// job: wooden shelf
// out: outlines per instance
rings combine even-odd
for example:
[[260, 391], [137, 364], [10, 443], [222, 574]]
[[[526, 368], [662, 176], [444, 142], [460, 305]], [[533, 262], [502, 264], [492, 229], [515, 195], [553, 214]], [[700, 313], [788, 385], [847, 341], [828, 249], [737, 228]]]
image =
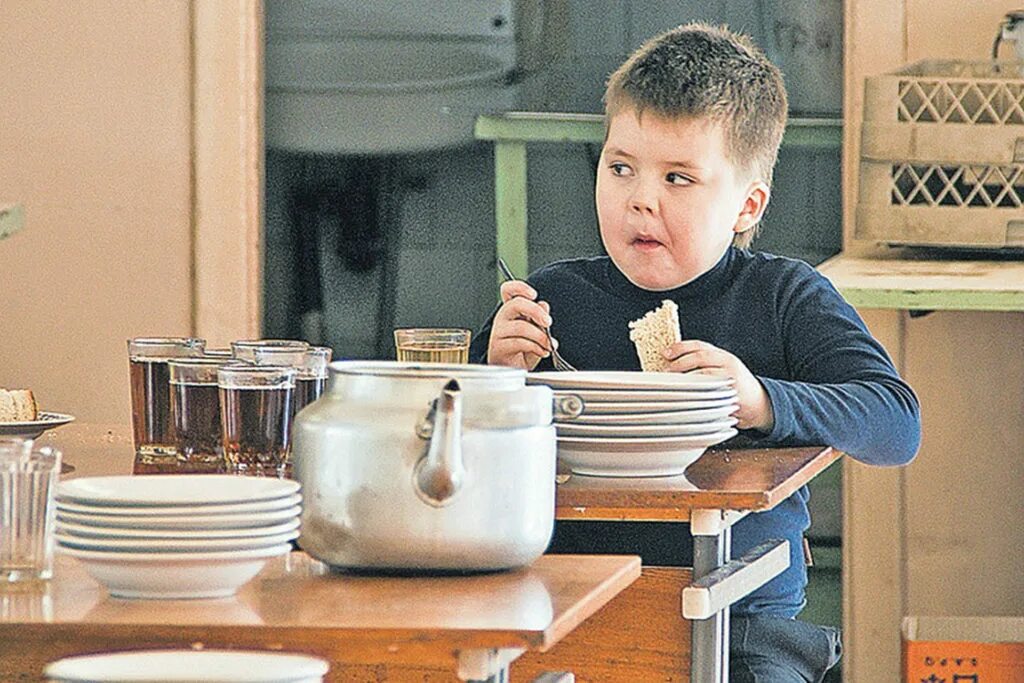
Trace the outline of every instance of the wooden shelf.
[[818, 268], [836, 287], [851, 304], [857, 307], [883, 309], [930, 310], [1024, 311], [1024, 260], [993, 259], [985, 260], [946, 259], [930, 254], [926, 257], [900, 252], [892, 255], [868, 258], [841, 254], [821, 264]]
[[24, 221], [24, 211], [21, 205], [15, 204], [6, 204], [0, 201], [0, 240], [17, 232], [23, 227]]

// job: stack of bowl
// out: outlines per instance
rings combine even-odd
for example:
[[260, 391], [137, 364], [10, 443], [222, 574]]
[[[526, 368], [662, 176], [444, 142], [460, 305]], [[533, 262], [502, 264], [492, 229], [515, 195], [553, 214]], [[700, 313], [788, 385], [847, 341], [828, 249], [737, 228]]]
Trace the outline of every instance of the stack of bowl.
[[56, 495], [56, 537], [58, 552], [77, 558], [92, 577], [105, 586], [113, 596], [132, 598], [205, 598], [230, 596], [257, 574], [269, 558], [289, 553], [290, 541], [298, 537], [301, 495], [297, 481], [216, 475], [154, 475], [81, 478], [60, 483]]

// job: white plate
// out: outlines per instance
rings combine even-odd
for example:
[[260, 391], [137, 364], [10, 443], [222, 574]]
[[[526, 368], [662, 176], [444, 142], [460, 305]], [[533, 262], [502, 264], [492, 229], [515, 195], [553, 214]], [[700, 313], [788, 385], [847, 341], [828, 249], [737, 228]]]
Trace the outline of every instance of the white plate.
[[710, 421], [726, 418], [733, 414], [738, 408], [737, 404], [731, 402], [721, 406], [701, 409], [658, 412], [637, 412], [621, 414], [592, 414], [585, 413], [576, 418], [562, 422], [556, 422], [556, 426], [589, 424], [600, 425], [681, 424]]
[[292, 531], [266, 536], [240, 539], [236, 538], [208, 539], [195, 538], [187, 539], [134, 538], [130, 539], [110, 538], [98, 538], [65, 533], [54, 534], [59, 546], [85, 550], [150, 553], [156, 552], [175, 553], [212, 552], [226, 550], [241, 550], [263, 548], [289, 542], [299, 536], [299, 530]]
[[193, 529], [250, 529], [280, 523], [297, 518], [301, 512], [300, 505], [289, 508], [260, 513], [183, 516], [133, 516], [97, 515], [57, 510], [56, 518], [59, 523], [68, 522], [82, 524], [104, 528], [162, 529], [188, 530]]
[[594, 476], [629, 477], [670, 476], [682, 474], [687, 467], [699, 458], [708, 447], [726, 440], [738, 432], [734, 429], [729, 429], [712, 435], [668, 438], [643, 438], [611, 440], [597, 438], [567, 437], [558, 439], [558, 459], [577, 474]]
[[302, 499], [302, 495], [297, 493], [287, 497], [250, 503], [237, 503], [220, 505], [176, 506], [135, 506], [131, 507], [119, 506], [108, 506], [69, 502], [58, 500], [56, 506], [58, 513], [64, 511], [103, 516], [109, 515], [121, 517], [138, 516], [189, 517], [195, 515], [210, 516], [220, 514], [232, 514], [266, 512], [298, 505]]
[[95, 526], [66, 522], [63, 518], [57, 521], [56, 530], [58, 534], [64, 533], [80, 537], [87, 537], [96, 539], [105, 538], [139, 539], [211, 539], [226, 538], [241, 539], [262, 537], [285, 533], [298, 529], [300, 525], [299, 519], [292, 519], [284, 523], [248, 528], [218, 529], [195, 529], [190, 524], [188, 529], [148, 529], [135, 527], [125, 528]]
[[52, 680], [70, 683], [100, 682], [139, 683], [320, 683], [330, 667], [327, 661], [318, 658], [299, 654], [216, 650], [156, 650], [112, 653], [71, 657], [52, 662], [44, 669], [44, 675]]
[[621, 371], [597, 371], [553, 372], [531, 372], [527, 376], [527, 384], [545, 384], [553, 388], [566, 389], [652, 389], [695, 390], [699, 391], [719, 389], [732, 386], [733, 380], [725, 375], [711, 373], [693, 372], [684, 373]]
[[689, 410], [696, 410], [736, 405], [735, 396], [710, 400], [664, 401], [608, 402], [593, 401], [585, 405], [583, 415], [618, 415], [642, 413], [671, 412]]
[[584, 411], [588, 410], [590, 402], [646, 402], [655, 401], [682, 402], [716, 400], [730, 400], [736, 397], [737, 393], [734, 388], [703, 391], [688, 391], [684, 390], [674, 391], [638, 390], [597, 390], [585, 389], [569, 391], [560, 390], [556, 391], [556, 395], [563, 395], [567, 394], [579, 396], [585, 403]]
[[291, 549], [291, 544], [285, 544], [257, 549], [203, 553], [145, 553], [109, 552], [75, 549], [58, 546], [58, 552], [78, 559], [93, 578], [106, 587], [112, 596], [130, 598], [181, 599], [229, 597], [259, 572], [269, 558], [287, 554]]
[[32, 421], [10, 422], [0, 422], [0, 436], [18, 436], [26, 438], [36, 438], [47, 430], [67, 424], [76, 419], [68, 414], [40, 411], [36, 420]]
[[694, 435], [705, 435], [714, 434], [729, 428], [736, 424], [737, 420], [733, 417], [715, 421], [682, 424], [654, 425], [592, 425], [561, 423], [556, 425], [557, 434], [559, 439], [566, 437], [590, 437], [612, 439], [643, 437], [668, 437]]
[[300, 484], [293, 480], [225, 475], [210, 475], [166, 474], [162, 475], [147, 475], [84, 477], [60, 483], [55, 494], [57, 501], [112, 506], [191, 506], [245, 503], [284, 498], [299, 492]]

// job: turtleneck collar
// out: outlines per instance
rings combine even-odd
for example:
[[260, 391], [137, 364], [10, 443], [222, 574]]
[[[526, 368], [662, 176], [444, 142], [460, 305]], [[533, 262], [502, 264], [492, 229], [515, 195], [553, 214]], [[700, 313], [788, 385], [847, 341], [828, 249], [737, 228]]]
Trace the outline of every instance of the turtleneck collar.
[[668, 299], [680, 301], [713, 296], [723, 291], [730, 281], [731, 268], [735, 260], [736, 247], [729, 247], [719, 261], [710, 269], [693, 280], [674, 289], [658, 291], [645, 290], [632, 283], [618, 268], [610, 258], [607, 260], [606, 275], [610, 290], [622, 298], [633, 300], [648, 300], [653, 303]]

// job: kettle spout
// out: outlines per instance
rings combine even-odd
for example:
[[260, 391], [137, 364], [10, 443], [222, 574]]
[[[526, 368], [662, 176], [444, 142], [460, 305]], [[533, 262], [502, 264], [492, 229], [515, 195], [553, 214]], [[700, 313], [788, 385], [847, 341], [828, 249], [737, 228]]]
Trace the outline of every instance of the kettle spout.
[[420, 498], [432, 506], [440, 507], [449, 503], [462, 487], [465, 477], [465, 469], [461, 450], [462, 396], [458, 382], [453, 378], [446, 385], [432, 407], [433, 421], [429, 444], [425, 453], [418, 462], [414, 470], [414, 486]]

